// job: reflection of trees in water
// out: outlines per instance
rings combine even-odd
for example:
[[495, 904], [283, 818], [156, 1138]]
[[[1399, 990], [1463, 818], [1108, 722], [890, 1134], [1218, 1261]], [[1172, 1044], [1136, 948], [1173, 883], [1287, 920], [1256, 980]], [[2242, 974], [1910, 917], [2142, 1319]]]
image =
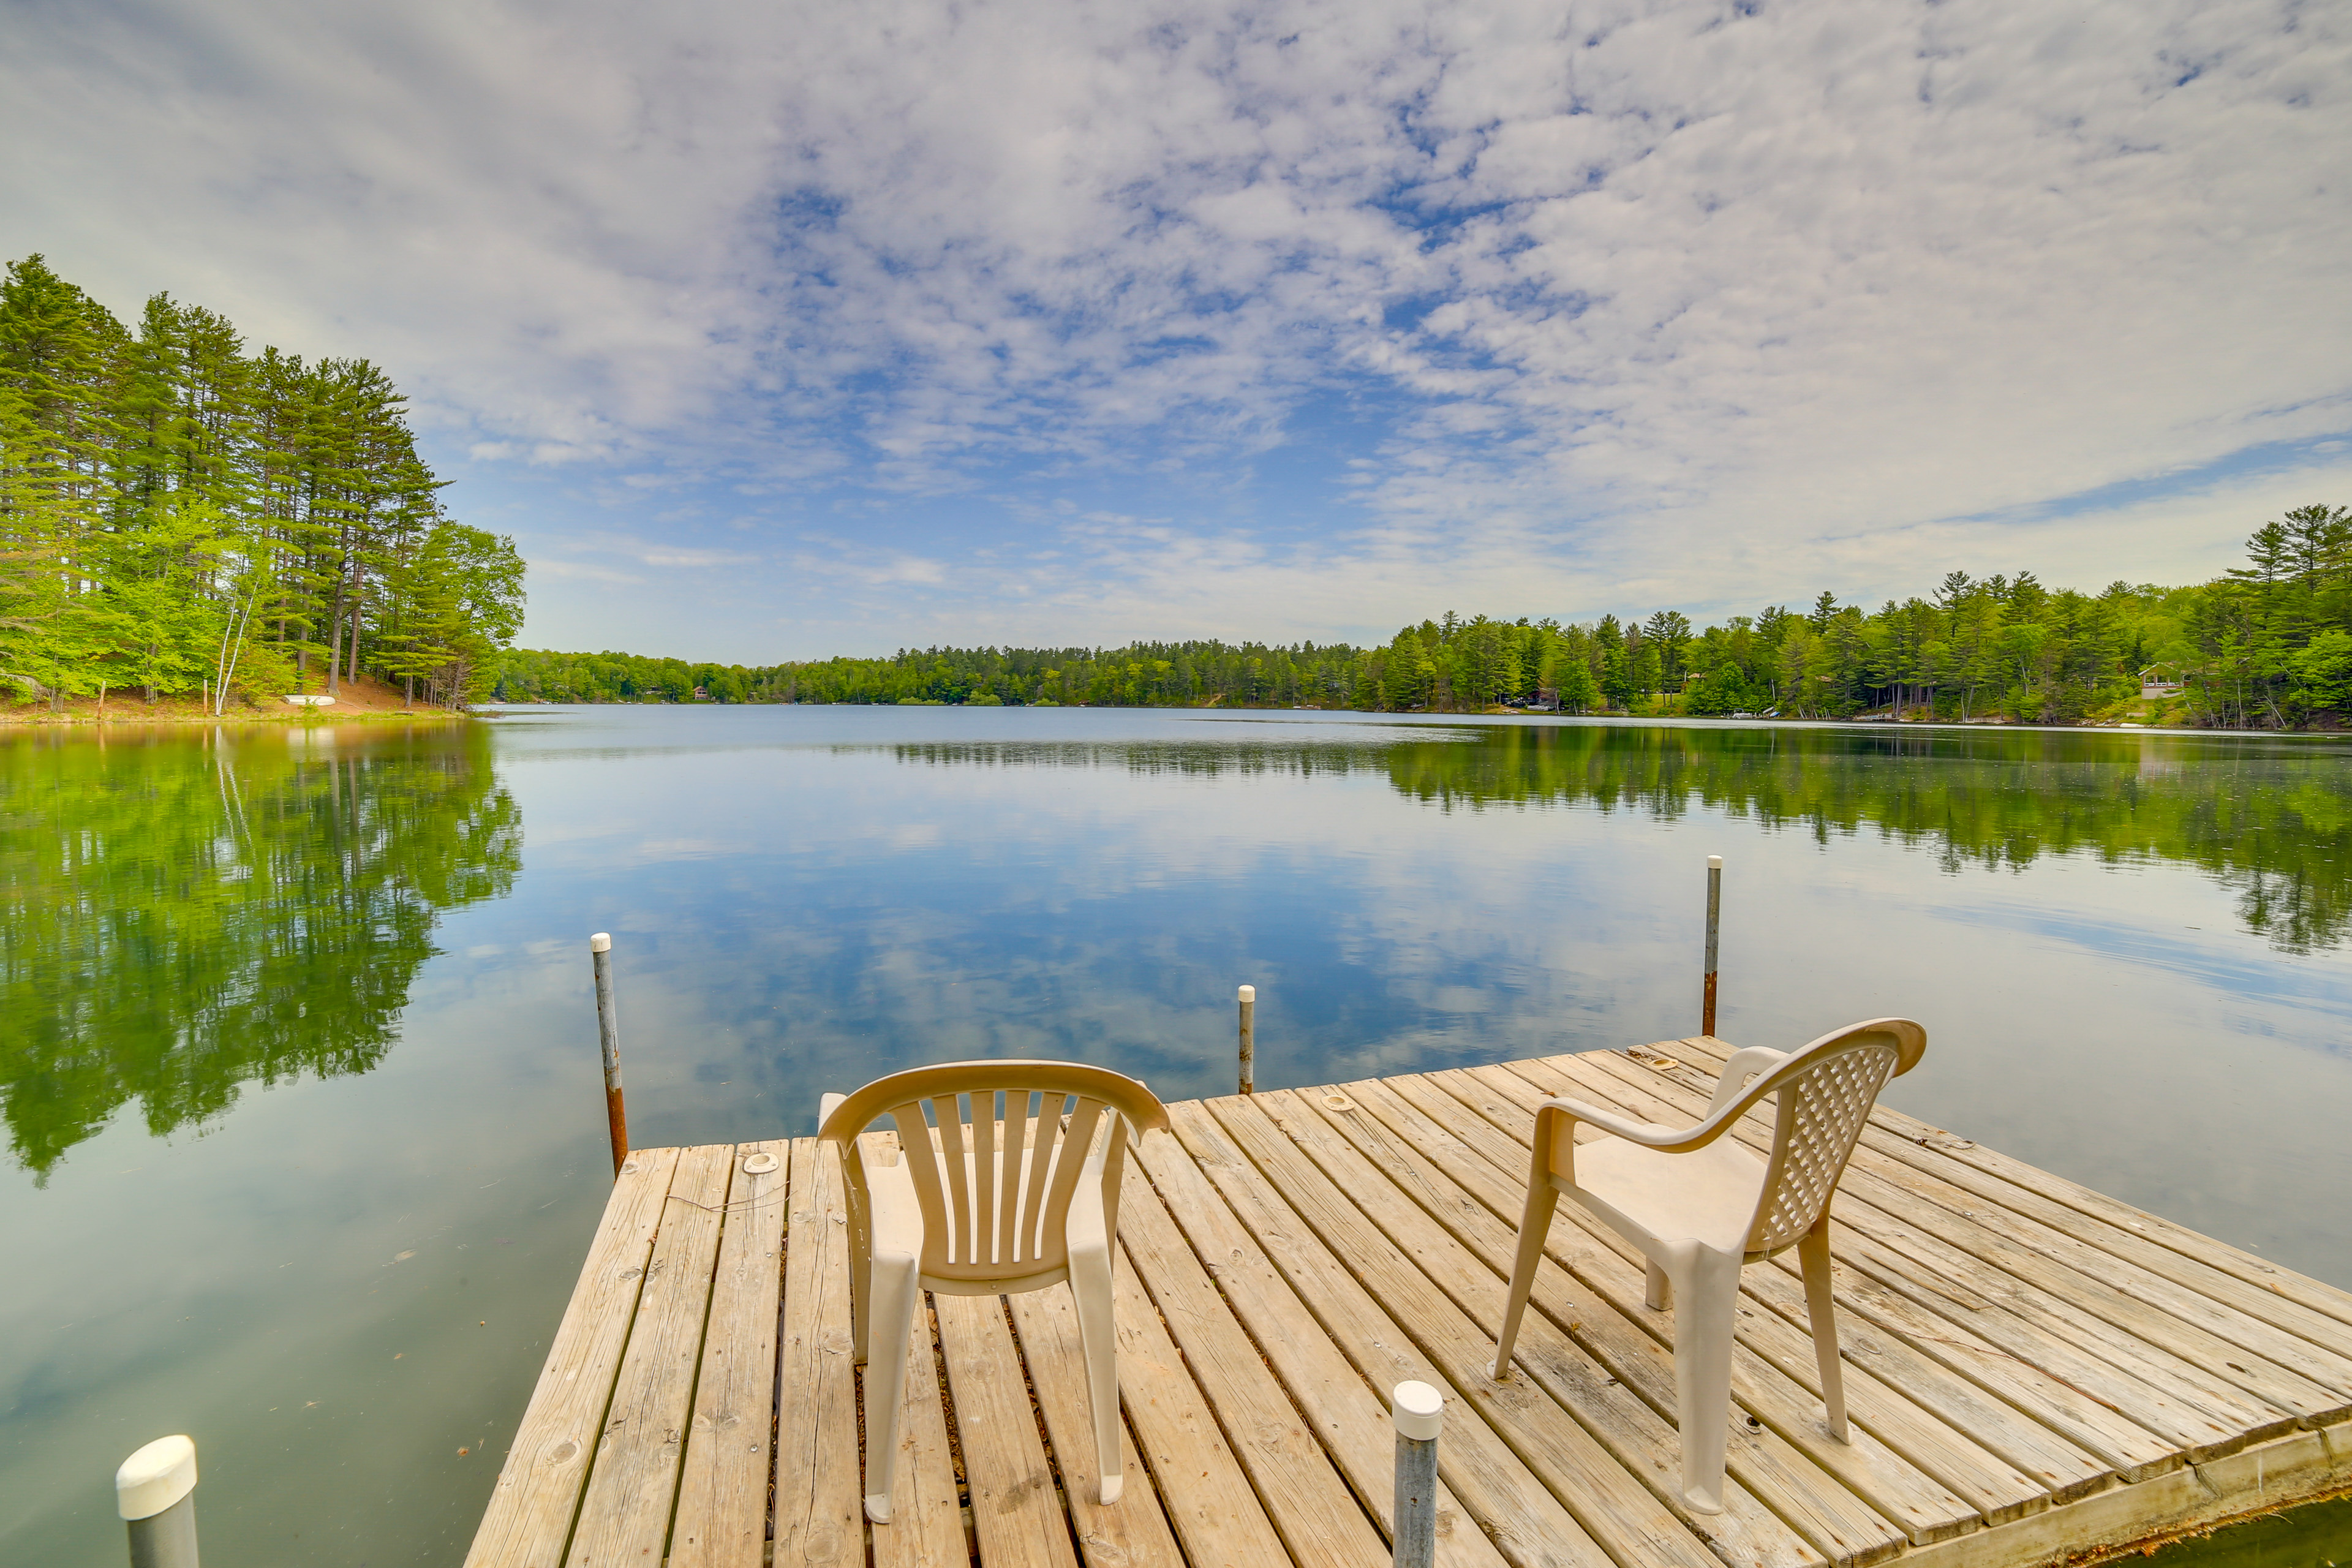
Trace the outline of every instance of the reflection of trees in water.
[[[1328, 742], [1147, 741], [1044, 742], [903, 743], [888, 748], [898, 762], [933, 765], [995, 767], [1045, 767], [1117, 770], [1139, 775], [1242, 776], [1303, 776], [1387, 772], [1388, 744], [1394, 732], [1367, 729], [1361, 741]], [[846, 745], [834, 748], [837, 752], [863, 752], [870, 748]]]
[[1164, 741], [908, 744], [889, 748], [899, 762], [936, 765], [1102, 768], [1145, 775], [1291, 775], [1385, 773], [1400, 794], [1448, 809], [1570, 803], [1675, 819], [1700, 806], [1827, 839], [1869, 827], [1911, 845], [1935, 847], [1946, 869], [2022, 868], [2043, 855], [2090, 854], [2113, 863], [2155, 858], [2200, 865], [2239, 891], [2241, 918], [2284, 951], [2304, 952], [2341, 942], [2352, 922], [2352, 765], [2341, 747], [2286, 741], [2023, 731], [1656, 728], [1607, 725], [1450, 727], [1404, 738], [1387, 727], [1334, 742]]
[[491, 769], [488, 736], [467, 725], [357, 738], [292, 732], [223, 739], [157, 733], [121, 739], [31, 737], [0, 743], [0, 915], [9, 937], [0, 954], [0, 1089], [16, 1157], [42, 1173], [135, 1095], [153, 1133], [201, 1123], [231, 1105], [244, 1081], [367, 1071], [384, 1057], [440, 910], [507, 891], [520, 865], [520, 813]]
[[2352, 920], [2352, 771], [2342, 750], [2319, 744], [2217, 738], [2011, 732], [1664, 729], [1570, 726], [1496, 728], [1475, 744], [1403, 744], [1389, 751], [1390, 774], [1400, 792], [1451, 809], [1538, 801], [1632, 810], [1674, 819], [1699, 805], [1778, 828], [1801, 827], [1822, 840], [1871, 827], [1907, 844], [1936, 847], [1946, 867], [2022, 868], [2042, 855], [2088, 854], [2112, 863], [2151, 858], [2197, 864], [2240, 892], [2240, 917], [2282, 949], [2297, 952], [2341, 942]]

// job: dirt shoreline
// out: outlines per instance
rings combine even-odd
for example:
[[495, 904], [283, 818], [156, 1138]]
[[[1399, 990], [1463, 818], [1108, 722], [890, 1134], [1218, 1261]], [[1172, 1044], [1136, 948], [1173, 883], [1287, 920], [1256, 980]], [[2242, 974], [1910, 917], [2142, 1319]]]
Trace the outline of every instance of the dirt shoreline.
[[0, 710], [0, 725], [27, 728], [137, 724], [302, 725], [323, 723], [444, 721], [472, 720], [471, 710], [445, 709], [423, 704], [404, 708], [401, 689], [367, 677], [343, 682], [334, 703], [317, 706], [289, 704], [277, 699], [272, 705], [238, 697], [224, 713], [215, 716], [198, 697], [184, 694], [162, 698], [152, 703], [126, 692], [110, 692], [103, 701], [91, 696], [68, 700], [60, 711], [52, 711], [44, 700], [21, 699]]

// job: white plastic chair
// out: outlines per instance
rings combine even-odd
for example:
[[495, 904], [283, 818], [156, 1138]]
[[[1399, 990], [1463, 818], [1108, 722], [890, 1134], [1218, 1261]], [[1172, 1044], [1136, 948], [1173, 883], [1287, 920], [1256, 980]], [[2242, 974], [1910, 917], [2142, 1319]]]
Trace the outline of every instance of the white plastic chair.
[[[989, 1296], [1032, 1291], [1067, 1280], [1076, 1301], [1098, 1459], [1101, 1503], [1114, 1504], [1123, 1488], [1111, 1260], [1125, 1150], [1130, 1139], [1169, 1123], [1163, 1107], [1142, 1083], [1095, 1067], [1043, 1060], [986, 1060], [938, 1065], [890, 1075], [847, 1096], [824, 1095], [818, 1137], [842, 1147], [852, 1234], [852, 1306], [856, 1359], [866, 1365], [866, 1517], [888, 1521], [911, 1325], [924, 1292]], [[859, 1134], [885, 1115], [897, 1123], [898, 1147]]]
[[[1925, 1052], [1926, 1031], [1910, 1020], [1883, 1017], [1833, 1031], [1790, 1053], [1747, 1047], [1727, 1058], [1706, 1117], [1682, 1130], [1634, 1121], [1567, 1097], [1547, 1100], [1538, 1109], [1529, 1186], [1495, 1367], [1496, 1378], [1504, 1378], [1558, 1198], [1564, 1195], [1581, 1205], [1643, 1253], [1647, 1260], [1646, 1304], [1654, 1310], [1676, 1306], [1674, 1342], [1685, 1502], [1696, 1512], [1721, 1512], [1733, 1342], [1740, 1268], [1794, 1246], [1798, 1248], [1831, 1435], [1849, 1441], [1832, 1304], [1828, 1205], [1877, 1095], [1888, 1079], [1910, 1070]], [[1769, 1158], [1760, 1158], [1725, 1134], [1752, 1105], [1769, 1094], [1779, 1097]], [[1613, 1135], [1576, 1148], [1573, 1131], [1580, 1121]]]

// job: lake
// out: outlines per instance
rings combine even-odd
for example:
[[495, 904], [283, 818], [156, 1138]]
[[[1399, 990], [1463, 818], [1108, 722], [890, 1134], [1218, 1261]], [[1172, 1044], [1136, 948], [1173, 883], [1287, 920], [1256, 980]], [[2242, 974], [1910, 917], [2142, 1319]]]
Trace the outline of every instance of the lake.
[[[1720, 1035], [1784, 1047], [1871, 1015], [1918, 1017], [1931, 1045], [1889, 1103], [2341, 1286], [2351, 1286], [2352, 750], [2306, 737], [1420, 719], [1320, 713], [1010, 709], [698, 707], [508, 710], [487, 722], [393, 729], [47, 731], [0, 738], [0, 1094], [11, 1158], [1, 1173], [0, 1561], [93, 1568], [124, 1561], [110, 1476], [132, 1447], [173, 1431], [196, 1436], [206, 1558], [251, 1567], [459, 1563], [593, 1229], [610, 1176], [586, 936], [612, 931], [632, 1134], [640, 1146], [808, 1133], [820, 1093], [923, 1062], [992, 1055], [1082, 1058], [1133, 1073], [1168, 1100], [1233, 1089], [1234, 985], [1257, 986], [1257, 1081], [1266, 1088], [1651, 1041], [1697, 1030], [1706, 857], [1725, 857]], [[2289, 1531], [2184, 1552], [2181, 1562], [2301, 1564], [2352, 1517], [2333, 1504]]]

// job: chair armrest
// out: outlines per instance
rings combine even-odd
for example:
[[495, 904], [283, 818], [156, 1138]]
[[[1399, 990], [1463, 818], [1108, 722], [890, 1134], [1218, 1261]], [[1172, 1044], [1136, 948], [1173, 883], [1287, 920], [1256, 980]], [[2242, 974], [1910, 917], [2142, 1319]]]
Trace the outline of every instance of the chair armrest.
[[846, 1095], [835, 1092], [828, 1092], [822, 1095], [820, 1109], [820, 1123], [830, 1118], [833, 1111], [847, 1099]]
[[1537, 1145], [1539, 1151], [1549, 1146], [1543, 1124], [1551, 1118], [1564, 1117], [1571, 1123], [1582, 1121], [1614, 1136], [1666, 1152], [1685, 1152], [1709, 1144], [1729, 1126], [1732, 1119], [1714, 1114], [1694, 1126], [1679, 1128], [1636, 1121], [1573, 1099], [1562, 1097], [1546, 1100], [1538, 1104]]
[[1742, 1092], [1752, 1078], [1767, 1072], [1786, 1059], [1788, 1053], [1759, 1046], [1738, 1049], [1727, 1059], [1708, 1109], [1708, 1115], [1712, 1116]]

